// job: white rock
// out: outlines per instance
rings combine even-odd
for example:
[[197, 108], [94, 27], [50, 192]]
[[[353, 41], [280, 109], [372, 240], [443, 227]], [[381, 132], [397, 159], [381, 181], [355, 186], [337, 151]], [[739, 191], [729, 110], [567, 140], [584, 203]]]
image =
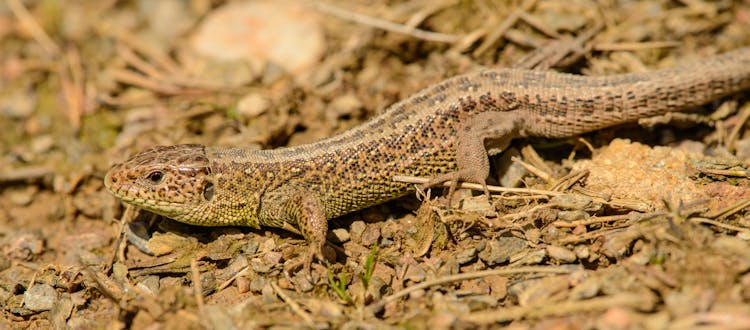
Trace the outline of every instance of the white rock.
[[252, 62], [261, 59], [276, 63], [291, 73], [298, 74], [317, 64], [325, 49], [325, 42], [322, 29], [318, 22], [318, 16], [315, 11], [305, 6], [304, 2], [262, 0], [231, 3], [216, 10], [206, 18], [191, 39], [191, 44], [194, 50], [201, 55], [220, 60], [230, 60], [247, 59]]

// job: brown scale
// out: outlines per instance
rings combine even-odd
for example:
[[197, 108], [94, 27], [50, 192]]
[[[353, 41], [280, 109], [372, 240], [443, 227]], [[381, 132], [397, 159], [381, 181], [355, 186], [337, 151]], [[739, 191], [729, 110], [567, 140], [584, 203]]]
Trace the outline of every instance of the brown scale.
[[449, 79], [427, 88], [393, 105], [382, 114], [351, 130], [312, 144], [273, 150], [256, 150], [185, 145], [152, 148], [111, 169], [105, 179], [105, 186], [118, 198], [142, 208], [187, 223], [206, 226], [235, 225], [258, 227], [262, 225], [296, 229], [312, 243], [308, 257], [320, 256], [320, 249], [325, 241], [328, 220], [344, 214], [413, 193], [413, 185], [391, 181], [395, 175], [430, 177], [429, 185], [462, 181], [484, 184], [489, 171], [488, 151], [501, 152], [512, 139], [527, 136], [566, 137], [669, 112], [687, 109], [750, 87], [750, 48], [743, 48], [719, 56], [675, 68], [646, 73], [591, 77], [557, 73], [507, 69], [486, 70]]

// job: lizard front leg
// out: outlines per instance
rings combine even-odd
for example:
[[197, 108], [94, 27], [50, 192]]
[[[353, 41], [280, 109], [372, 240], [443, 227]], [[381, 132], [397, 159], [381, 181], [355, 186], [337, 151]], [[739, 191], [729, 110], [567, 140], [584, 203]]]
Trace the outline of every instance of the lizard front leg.
[[431, 178], [422, 188], [428, 188], [437, 186], [451, 180], [448, 196], [452, 196], [459, 182], [465, 182], [481, 184], [488, 199], [490, 194], [486, 182], [490, 168], [488, 154], [496, 154], [504, 150], [510, 143], [512, 139], [519, 136], [519, 123], [522, 119], [514, 112], [501, 112], [491, 111], [477, 114], [461, 125], [457, 131], [455, 148], [458, 171], [438, 175]]
[[279, 227], [294, 232], [298, 232], [305, 238], [309, 245], [307, 253], [302, 257], [301, 261], [290, 265], [287, 270], [295, 269], [302, 265], [307, 276], [311, 276], [311, 264], [316, 259], [323, 262], [327, 261], [323, 254], [323, 248], [326, 242], [326, 238], [328, 227], [323, 204], [320, 198], [315, 194], [304, 191], [291, 192], [292, 197], [285, 200], [278, 209], [280, 211], [279, 218], [281, 222]]

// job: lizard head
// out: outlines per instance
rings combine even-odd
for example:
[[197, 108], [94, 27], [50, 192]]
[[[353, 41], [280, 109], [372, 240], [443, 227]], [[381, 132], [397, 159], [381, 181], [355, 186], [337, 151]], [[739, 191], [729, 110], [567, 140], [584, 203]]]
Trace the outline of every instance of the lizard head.
[[199, 219], [209, 206], [214, 194], [214, 188], [210, 164], [206, 154], [204, 146], [195, 144], [155, 147], [135, 155], [125, 162], [112, 166], [104, 180], [105, 187], [116, 197], [127, 203], [157, 214], [165, 216], [186, 223], [198, 224]]

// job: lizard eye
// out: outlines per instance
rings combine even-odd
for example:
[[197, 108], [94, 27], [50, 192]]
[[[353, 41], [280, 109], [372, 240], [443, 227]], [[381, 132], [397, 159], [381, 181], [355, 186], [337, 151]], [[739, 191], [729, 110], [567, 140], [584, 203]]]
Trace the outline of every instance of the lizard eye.
[[153, 183], [158, 183], [162, 181], [163, 177], [164, 177], [163, 172], [159, 171], [155, 171], [148, 174], [147, 179]]

